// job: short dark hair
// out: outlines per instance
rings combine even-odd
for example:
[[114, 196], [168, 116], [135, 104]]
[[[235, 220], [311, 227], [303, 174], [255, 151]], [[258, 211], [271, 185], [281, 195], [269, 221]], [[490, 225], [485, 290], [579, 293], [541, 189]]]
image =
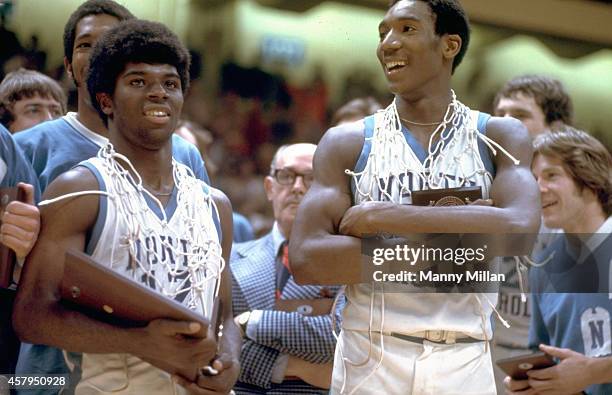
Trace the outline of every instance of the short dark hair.
[[338, 109], [334, 114], [332, 118], [331, 125], [335, 126], [348, 119], [360, 119], [373, 114], [382, 108], [382, 107], [378, 101], [372, 97], [360, 97], [349, 101]]
[[[435, 22], [435, 33], [439, 36], [446, 34], [455, 34], [459, 35], [462, 41], [460, 50], [453, 60], [452, 73], [463, 59], [468, 48], [470, 37], [469, 21], [466, 13], [462, 6], [458, 0], [420, 0], [428, 5], [433, 14]], [[401, 0], [390, 0], [389, 7], [390, 8]]]
[[156, 22], [135, 19], [122, 22], [102, 35], [92, 50], [87, 81], [87, 88], [93, 105], [106, 125], [107, 117], [96, 98], [97, 93], [106, 93], [113, 96], [118, 76], [122, 73], [127, 63], [167, 64], [175, 67], [181, 80], [182, 93], [186, 92], [189, 86], [189, 74], [190, 56], [188, 51], [175, 34], [163, 24]]
[[88, 0], [79, 6], [71, 15], [65, 26], [63, 38], [64, 42], [64, 54], [70, 64], [72, 62], [74, 45], [76, 32], [76, 27], [80, 20], [90, 15], [109, 15], [115, 17], [120, 21], [128, 20], [136, 18], [131, 12], [121, 5], [112, 0]]
[[585, 132], [565, 125], [561, 130], [538, 135], [534, 141], [534, 156], [541, 155], [559, 159], [566, 170], [580, 190], [587, 188], [591, 190], [596, 194], [604, 212], [609, 217], [612, 213], [612, 203], [610, 199], [612, 192], [612, 156], [605, 146], [594, 137]]
[[519, 93], [522, 93], [533, 98], [544, 114], [547, 125], [551, 125], [554, 121], [560, 121], [566, 125], [572, 125], [573, 121], [573, 106], [572, 101], [563, 84], [557, 79], [544, 75], [537, 75], [524, 75], [516, 77], [508, 81], [497, 94], [494, 101], [494, 107], [496, 108], [500, 100], [505, 97], [513, 97]]
[[44, 74], [33, 70], [28, 70], [21, 68], [21, 69], [8, 73], [0, 84], [0, 123], [7, 127], [15, 120], [13, 114], [13, 108], [15, 103], [25, 98], [31, 98], [38, 95], [44, 98], [51, 98], [57, 101], [60, 105], [62, 113], [65, 114], [67, 107], [67, 99], [65, 94], [58, 82]]

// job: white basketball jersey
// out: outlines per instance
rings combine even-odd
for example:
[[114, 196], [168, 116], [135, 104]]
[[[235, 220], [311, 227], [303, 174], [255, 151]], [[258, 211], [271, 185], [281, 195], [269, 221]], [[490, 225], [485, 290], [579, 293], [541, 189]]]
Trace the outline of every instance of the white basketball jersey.
[[[366, 131], [365, 152], [360, 159], [367, 157], [365, 165], [358, 167], [353, 174], [354, 205], [367, 201], [388, 201], [400, 204], [411, 204], [411, 191], [427, 189], [481, 185], [483, 198], [489, 198], [492, 175], [486, 170], [478, 147], [477, 128], [479, 112], [467, 110], [462, 120], [468, 125], [451, 135], [442, 134], [441, 139], [444, 143], [427, 168], [407, 142], [407, 137], [384, 126], [388, 124], [389, 109], [374, 114], [374, 124], [371, 138]], [[381, 322], [382, 298], [384, 293], [384, 332], [397, 332], [407, 334], [427, 330], [447, 330], [461, 332], [476, 338], [491, 338], [492, 334], [490, 322], [491, 306], [496, 304], [498, 294], [418, 293], [418, 288], [408, 284], [402, 293], [394, 283], [393, 292], [389, 292], [389, 284], [385, 293], [385, 283], [349, 285], [346, 294], [348, 299], [343, 318], [343, 328], [355, 330], [368, 330], [371, 297], [374, 301], [372, 328], [378, 329]]]
[[[195, 262], [186, 256], [207, 249], [204, 260], [221, 256], [220, 237], [215, 222], [219, 222], [216, 210], [206, 213], [194, 208], [199, 206], [183, 203], [197, 201], [206, 202], [211, 198], [208, 187], [192, 176], [184, 165], [174, 162], [175, 190], [168, 206], [176, 204], [174, 212], [168, 214], [166, 223], [145, 203], [132, 200], [129, 205], [133, 215], [127, 219], [116, 206], [116, 199], [125, 199], [125, 194], [118, 192], [114, 185], [115, 180], [104, 161], [97, 157], [81, 163], [94, 172], [100, 184], [100, 190], [105, 190], [110, 196], [101, 196], [98, 218], [88, 250], [94, 260], [135, 281], [141, 283], [205, 316], [211, 313], [215, 287], [209, 287], [198, 293], [192, 283], [204, 278], [209, 267], [203, 262]], [[172, 382], [169, 374], [131, 355], [123, 354], [80, 354], [68, 353], [69, 364], [78, 366], [81, 371], [81, 378], [76, 389], [76, 394], [104, 393], [111, 392], [119, 394], [164, 394], [185, 393], [184, 389]], [[130, 255], [130, 241], [134, 242], [138, 263]], [[175, 250], [188, 254], [177, 257]], [[133, 235], [135, 228], [141, 235]], [[160, 237], [150, 237], [155, 232]], [[183, 174], [178, 181], [176, 174]]]

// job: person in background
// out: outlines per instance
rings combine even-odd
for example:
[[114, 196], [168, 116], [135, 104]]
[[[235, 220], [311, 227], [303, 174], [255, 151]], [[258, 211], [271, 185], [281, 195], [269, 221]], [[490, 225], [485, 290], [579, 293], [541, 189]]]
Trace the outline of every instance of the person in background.
[[523, 75], [509, 80], [497, 94], [494, 100], [494, 115], [501, 117], [509, 116], [518, 119], [524, 124], [532, 138], [542, 133], [553, 130], [563, 125], [573, 125], [573, 105], [570, 97], [561, 81], [545, 75]]
[[529, 331], [529, 347], [542, 351], [557, 359], [559, 363], [549, 368], [527, 371], [528, 380], [513, 380], [509, 377], [505, 378], [506, 393], [512, 395], [553, 394], [557, 395], [585, 393], [591, 395], [606, 395], [612, 393], [612, 273], [611, 269], [612, 249], [612, 155], [598, 140], [583, 131], [567, 127], [561, 131], [539, 135], [534, 142], [534, 156], [532, 171], [538, 183], [541, 194], [543, 220], [548, 228], [563, 230], [558, 236], [535, 260], [542, 265], [532, 268], [529, 275], [532, 309]]
[[336, 126], [344, 123], [348, 123], [360, 120], [374, 113], [382, 108], [379, 102], [375, 99], [371, 97], [366, 97], [362, 98], [356, 98], [348, 102], [339, 108], [334, 114], [332, 118], [331, 125]]
[[32, 127], [40, 123], [58, 118], [64, 115], [67, 109], [67, 101], [65, 93], [57, 82], [51, 78], [37, 71], [22, 69], [6, 74], [0, 85], [0, 122], [13, 134]]
[[[0, 188], [21, 188], [25, 193], [25, 202], [14, 201], [7, 204], [0, 212], [0, 243], [14, 251], [16, 262], [0, 262], [0, 265], [7, 264], [14, 264], [14, 273], [12, 273], [12, 281], [7, 288], [0, 287], [0, 351], [0, 374], [14, 374], [20, 347], [20, 343], [12, 327], [12, 315], [16, 284], [25, 258], [33, 247], [38, 237], [40, 226], [40, 215], [36, 203], [40, 196], [37, 179], [31, 166], [15, 143], [8, 130], [0, 124]], [[4, 387], [0, 381], [0, 388]], [[3, 266], [2, 271], [7, 270]]]
[[241, 372], [235, 390], [238, 394], [287, 394], [294, 393], [327, 394], [330, 383], [335, 340], [332, 331], [332, 306], [338, 287], [330, 286], [301, 286], [296, 284], [288, 267], [287, 254], [287, 242], [290, 238], [297, 208], [312, 182], [312, 160], [316, 145], [303, 143], [283, 146], [277, 150], [270, 167], [270, 174], [263, 180], [268, 200], [272, 203], [275, 220], [272, 231], [261, 238], [250, 242], [234, 244], [231, 262], [233, 277], [233, 299], [235, 319], [245, 335], [241, 355]]
[[[522, 75], [509, 80], [497, 94], [493, 103], [495, 115], [502, 117], [509, 116], [520, 120], [528, 130], [532, 138], [544, 133], [572, 124], [573, 105], [571, 99], [562, 83], [558, 80], [545, 75]], [[498, 325], [495, 330], [492, 351], [493, 360], [512, 357], [528, 353], [527, 343], [530, 315], [531, 315], [530, 300], [521, 293], [519, 274], [513, 258], [505, 258], [503, 266], [506, 281], [501, 284], [497, 308], [511, 327]], [[540, 235], [532, 254], [538, 254], [549, 242], [554, 230], [549, 229], [542, 223], [539, 231]], [[503, 381], [505, 374], [498, 366], [494, 365], [496, 384], [498, 392], [502, 393], [504, 389]]]

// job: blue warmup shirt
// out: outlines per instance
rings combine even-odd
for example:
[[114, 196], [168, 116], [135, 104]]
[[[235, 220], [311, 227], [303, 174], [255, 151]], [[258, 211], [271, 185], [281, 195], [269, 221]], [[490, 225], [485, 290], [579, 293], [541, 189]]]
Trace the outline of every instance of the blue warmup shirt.
[[[608, 230], [607, 235], [599, 233], [605, 237], [601, 243], [591, 251], [589, 258], [580, 263], [568, 267], [567, 262], [572, 259], [575, 263], [578, 255], [568, 245], [566, 237], [562, 234], [546, 249], [537, 257], [540, 262], [554, 252], [554, 256], [549, 264], [531, 269], [530, 276], [530, 285], [532, 293], [532, 312], [529, 333], [529, 346], [536, 349], [539, 344], [546, 344], [561, 348], [567, 348], [591, 357], [610, 357], [612, 353], [612, 331], [611, 327], [612, 297], [610, 290], [610, 263], [612, 247], [612, 237]], [[585, 393], [596, 395], [612, 394], [612, 383], [588, 386]], [[599, 293], [577, 293], [586, 286], [593, 287]], [[571, 282], [575, 287], [575, 293], [561, 293], [570, 289]], [[612, 220], [608, 218], [607, 225], [612, 225]]]

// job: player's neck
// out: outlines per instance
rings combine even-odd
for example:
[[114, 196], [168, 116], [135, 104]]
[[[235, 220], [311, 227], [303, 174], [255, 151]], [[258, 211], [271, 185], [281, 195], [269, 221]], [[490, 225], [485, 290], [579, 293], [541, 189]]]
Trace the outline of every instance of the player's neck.
[[433, 94], [425, 94], [417, 92], [410, 94], [397, 95], [395, 101], [400, 118], [414, 123], [414, 125], [419, 124], [428, 124], [442, 121], [452, 99], [450, 88], [445, 91]]
[[79, 93], [77, 106], [77, 118], [85, 127], [94, 132], [104, 137], [109, 137], [109, 133], [102, 120], [97, 112], [90, 103], [80, 91]]
[[168, 140], [155, 145], [148, 145], [142, 142], [133, 140], [137, 134], [133, 133], [134, 137], [128, 138], [122, 133], [118, 131], [116, 126], [110, 119], [109, 128], [109, 139], [115, 151], [127, 157], [144, 182], [156, 190], [163, 190], [165, 185], [169, 186], [173, 185], [172, 157], [172, 141], [169, 135]]

